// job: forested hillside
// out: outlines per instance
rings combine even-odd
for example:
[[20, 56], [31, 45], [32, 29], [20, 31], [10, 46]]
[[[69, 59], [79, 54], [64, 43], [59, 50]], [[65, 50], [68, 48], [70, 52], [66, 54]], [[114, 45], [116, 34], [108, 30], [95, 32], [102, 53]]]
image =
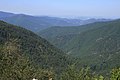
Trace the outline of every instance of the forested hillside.
[[[112, 70], [110, 70], [114, 67], [119, 67], [119, 51], [112, 53], [104, 53], [102, 52], [94, 54], [96, 56], [93, 56], [93, 54], [89, 53], [89, 55], [84, 56], [79, 59], [75, 59], [75, 60], [66, 54], [65, 54], [60, 50], [56, 48], [44, 39], [38, 36], [32, 32], [23, 28], [6, 23], [7, 22], [0, 21], [0, 79], [3, 80], [28, 80], [35, 79], [35, 78], [39, 80], [51, 80], [49, 79], [58, 80], [83, 80], [119, 80], [120, 78], [119, 76], [120, 68], [116, 68]], [[104, 27], [103, 26], [104, 29], [101, 27], [96, 30], [99, 30], [98, 33], [101, 29], [107, 31], [106, 30], [108, 29]], [[91, 35], [90, 32], [92, 33], [95, 30], [91, 31], [90, 29], [89, 34], [90, 35]], [[119, 33], [117, 30], [115, 33], [110, 35], [111, 36], [115, 34], [117, 31], [118, 35]], [[85, 62], [87, 62], [92, 65], [89, 65], [87, 68], [87, 63]], [[84, 34], [87, 34], [83, 37], [85, 37], [88, 33], [85, 32]], [[112, 28], [111, 27], [111, 31], [115, 29], [114, 28]], [[116, 21], [115, 23], [114, 21], [113, 23], [117, 25]], [[119, 28], [115, 28], [116, 29], [119, 30]], [[106, 33], [110, 34], [110, 32], [108, 32]], [[108, 65], [112, 64], [111, 66]], [[89, 62], [87, 61], [88, 59], [89, 61]], [[106, 37], [105, 40], [107, 39]], [[116, 47], [115, 50], [117, 49]]]
[[[106, 25], [110, 23], [108, 22], [95, 22], [97, 23], [86, 24], [88, 25], [76, 26], [62, 27], [51, 27], [38, 32], [37, 34], [48, 40], [50, 42], [58, 47], [58, 45], [60, 45], [59, 48], [61, 48], [68, 42], [70, 42], [66, 40], [70, 40], [77, 35], [78, 35], [85, 31], [95, 29]], [[64, 42], [66, 43], [62, 45], [60, 42]], [[70, 39], [68, 39], [69, 36]]]
[[26, 56], [23, 54], [21, 53], [23, 53], [20, 49], [18, 43], [19, 42], [15, 39], [11, 39], [13, 40], [6, 41], [4, 44], [0, 45], [0, 80], [33, 80], [31, 79], [36, 78], [41, 80], [45, 80], [46, 77], [48, 79], [50, 75], [53, 79], [54, 75], [52, 74], [55, 74], [51, 71], [50, 71], [40, 68], [42, 67], [37, 67], [35, 64], [34, 66], [31, 60], [30, 62], [30, 59]]
[[68, 55], [65, 54], [60, 50], [56, 48], [44, 39], [38, 36], [32, 32], [23, 28], [9, 24], [6, 23], [2, 21], [0, 21], [0, 47], [2, 47], [6, 42], [11, 41], [17, 41], [17, 44], [21, 52], [21, 55], [25, 55], [25, 56], [29, 57], [30, 61], [31, 61], [36, 65], [41, 67], [42, 68], [47, 69], [51, 69], [53, 68], [56, 72], [57, 70], [57, 72], [62, 70], [67, 67], [67, 65], [71, 63], [69, 58]]
[[[58, 29], [54, 28], [54, 32], [50, 30], [52, 30], [53, 29], [48, 29], [41, 32], [41, 35], [53, 44], [64, 51], [67, 54], [75, 56], [80, 58], [80, 65], [83, 66], [90, 65], [93, 70], [99, 70], [97, 71], [103, 70], [103, 72], [105, 72], [114, 67], [119, 67], [120, 65], [120, 58], [119, 60], [120, 54], [120, 20], [115, 20], [115, 21], [96, 23], [94, 23], [86, 25], [85, 24], [83, 28], [81, 28], [82, 26], [78, 28], [79, 27], [72, 29], [68, 28], [60, 28]], [[52, 36], [50, 36], [50, 33], [52, 33]]]
[[0, 80], [120, 80], [120, 0], [1, 0], [0, 3]]

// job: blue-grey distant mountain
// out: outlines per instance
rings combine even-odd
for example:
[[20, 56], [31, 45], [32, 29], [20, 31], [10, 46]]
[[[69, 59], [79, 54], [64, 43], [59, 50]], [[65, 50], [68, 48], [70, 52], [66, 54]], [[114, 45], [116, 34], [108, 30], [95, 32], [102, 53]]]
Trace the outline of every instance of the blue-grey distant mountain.
[[0, 18], [10, 17], [15, 15], [16, 14], [5, 12], [0, 11]]
[[91, 19], [84, 20], [78, 19], [74, 19], [60, 18], [55, 17], [41, 16], [33, 16], [22, 14], [16, 14], [4, 12], [0, 12], [0, 19], [12, 24], [24, 27], [25, 28], [35, 32], [45, 29], [52, 26], [75, 26], [87, 24], [91, 23], [104, 21], [108, 21], [108, 19], [93, 19], [95, 18]]

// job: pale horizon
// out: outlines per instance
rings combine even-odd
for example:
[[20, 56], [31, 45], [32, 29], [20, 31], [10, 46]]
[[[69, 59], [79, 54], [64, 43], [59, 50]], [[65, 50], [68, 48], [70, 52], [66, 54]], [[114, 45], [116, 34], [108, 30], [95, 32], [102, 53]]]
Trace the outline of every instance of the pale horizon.
[[13, 13], [20, 14], [24, 14], [38, 16], [46, 16], [63, 17], [93, 17], [97, 18], [95, 17], [102, 18], [120, 18], [120, 0], [90, 0], [92, 1], [88, 0], [58, 0], [60, 1], [54, 0], [28, 0], [30, 1], [24, 0], [12, 0], [10, 1], [6, 0], [2, 0], [0, 3], [0, 11]]

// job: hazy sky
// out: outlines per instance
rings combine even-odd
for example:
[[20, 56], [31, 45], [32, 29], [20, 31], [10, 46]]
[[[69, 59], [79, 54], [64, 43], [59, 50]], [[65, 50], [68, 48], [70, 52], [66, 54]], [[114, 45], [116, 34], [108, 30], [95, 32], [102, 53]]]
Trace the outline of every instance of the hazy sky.
[[16, 13], [20, 13], [36, 15], [40, 15], [57, 16], [64, 17], [64, 16], [68, 17], [66, 16], [88, 16], [92, 17], [96, 16], [101, 17], [113, 18], [117, 18], [120, 17], [120, 0], [1, 0], [0, 3], [0, 11], [4, 11]]

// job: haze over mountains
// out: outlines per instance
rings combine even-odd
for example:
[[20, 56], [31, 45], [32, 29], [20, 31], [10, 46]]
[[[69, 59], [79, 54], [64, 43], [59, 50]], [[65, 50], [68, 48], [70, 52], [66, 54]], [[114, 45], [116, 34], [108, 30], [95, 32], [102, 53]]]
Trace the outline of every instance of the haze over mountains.
[[76, 19], [60, 18], [56, 17], [40, 16], [36, 16], [21, 14], [17, 14], [5, 12], [0, 11], [0, 19], [9, 23], [16, 25], [21, 26], [32, 31], [37, 32], [44, 29], [54, 26], [76, 26], [83, 25], [96, 22], [101, 22], [108, 21], [111, 19], [97, 19], [93, 18], [84, 20], [80, 19]]

